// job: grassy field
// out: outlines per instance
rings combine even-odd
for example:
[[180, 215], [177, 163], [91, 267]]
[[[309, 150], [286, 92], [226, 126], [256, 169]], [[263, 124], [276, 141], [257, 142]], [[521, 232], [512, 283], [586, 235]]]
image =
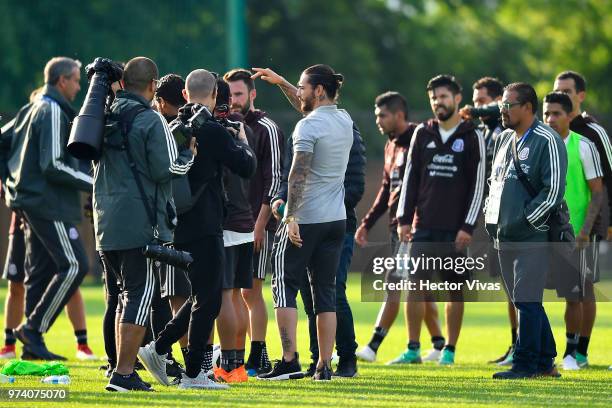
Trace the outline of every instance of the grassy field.
[[[452, 367], [440, 367], [434, 364], [414, 366], [385, 366], [384, 362], [393, 358], [405, 348], [405, 332], [401, 316], [379, 350], [379, 362], [372, 364], [360, 363], [359, 378], [333, 381], [329, 383], [315, 383], [309, 379], [286, 382], [266, 382], [254, 380], [234, 386], [229, 390], [220, 392], [200, 391], [184, 391], [155, 384], [156, 393], [115, 394], [104, 391], [106, 380], [98, 369], [100, 362], [83, 363], [74, 359], [75, 340], [67, 317], [63, 313], [45, 339], [51, 351], [72, 357], [68, 363], [72, 380], [69, 401], [58, 403], [28, 402], [10, 403], [19, 406], [40, 406], [51, 404], [64, 407], [85, 406], [198, 406], [222, 405], [227, 407], [282, 406], [406, 407], [481, 406], [521, 406], [610, 407], [612, 403], [612, 371], [607, 370], [612, 361], [612, 303], [599, 304], [598, 317], [589, 352], [591, 367], [577, 372], [564, 372], [561, 379], [536, 379], [511, 382], [493, 381], [490, 376], [496, 371], [496, 367], [486, 364], [487, 360], [499, 356], [509, 345], [509, 333], [505, 303], [471, 303], [466, 305], [464, 327], [457, 349], [456, 365]], [[349, 298], [352, 302], [358, 344], [363, 345], [369, 340], [379, 304], [359, 302], [359, 275], [352, 275], [349, 284]], [[89, 338], [92, 349], [100, 356], [104, 353], [101, 331], [101, 319], [104, 308], [102, 287], [93, 286], [82, 288], [87, 304]], [[546, 308], [555, 332], [558, 352], [562, 353], [564, 348], [563, 303], [548, 303]], [[298, 340], [303, 364], [308, 364], [307, 329], [304, 315], [300, 315]], [[268, 343], [272, 358], [279, 358], [280, 345], [272, 312], [270, 314]], [[41, 386], [37, 377], [18, 377], [15, 386], [22, 387]], [[0, 286], [0, 301], [3, 306], [7, 287]], [[422, 342], [427, 349], [429, 343], [425, 329]], [[143, 373], [144, 380], [153, 381], [149, 373]]]

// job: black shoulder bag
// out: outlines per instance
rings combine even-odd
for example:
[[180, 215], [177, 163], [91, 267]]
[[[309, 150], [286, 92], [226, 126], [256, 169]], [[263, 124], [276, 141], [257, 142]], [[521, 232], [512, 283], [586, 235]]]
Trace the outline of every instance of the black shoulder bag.
[[[551, 210], [547, 221], [549, 241], [554, 242], [571, 243], [575, 242], [575, 237], [572, 226], [569, 221], [569, 210], [565, 200], [561, 200], [563, 201], [556, 207]], [[516, 145], [516, 139], [513, 137], [512, 148], [512, 157], [516, 173], [519, 180], [533, 199], [538, 195], [538, 193], [530, 182], [527, 176], [523, 171], [520, 165]]]

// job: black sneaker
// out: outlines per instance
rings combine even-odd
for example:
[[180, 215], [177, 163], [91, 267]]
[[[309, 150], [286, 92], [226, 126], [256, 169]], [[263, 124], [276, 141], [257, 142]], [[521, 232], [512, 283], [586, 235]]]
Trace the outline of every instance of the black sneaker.
[[317, 361], [312, 361], [308, 368], [304, 373], [305, 377], [313, 377], [316, 371]]
[[142, 379], [136, 371], [134, 369], [134, 374], [146, 387], [151, 388], [151, 383], [149, 383], [143, 380]]
[[182, 373], [186, 372], [185, 371], [183, 367], [180, 363], [173, 359], [168, 359], [168, 361], [166, 364], [166, 372], [167, 376], [172, 377], [176, 377], [180, 378], [182, 377]]
[[99, 370], [103, 370], [105, 371], [104, 375], [106, 378], [110, 378], [115, 368], [114, 366], [113, 366], [109, 363], [105, 364], [107, 365], [103, 365], [99, 367]]
[[23, 346], [21, 358], [23, 360], [34, 360], [57, 361], [64, 361], [68, 359], [64, 357], [53, 353], [48, 350], [44, 342], [41, 344], [27, 344]]
[[113, 374], [105, 388], [107, 391], [116, 392], [141, 391], [145, 391], [149, 392], [154, 390], [146, 385], [141, 379], [138, 374], [134, 371], [133, 373], [127, 376], [120, 375], [115, 372]]
[[320, 368], [317, 368], [313, 377], [311, 378], [315, 381], [331, 381], [332, 377], [332, 372], [331, 368], [327, 365], [325, 365]]
[[337, 366], [336, 370], [333, 374], [333, 376], [341, 377], [350, 378], [356, 377], [358, 375], [357, 370], [357, 362], [356, 357], [348, 358], [343, 358], [341, 357]]
[[495, 373], [492, 378], [495, 379], [511, 380], [526, 379], [535, 377], [535, 374], [516, 370], [511, 369], [511, 370]]
[[267, 354], [267, 349], [263, 348], [259, 358], [251, 356], [250, 354], [249, 358], [245, 364], [245, 368], [249, 377], [255, 377], [262, 374], [266, 374], [272, 371], [272, 365]]
[[134, 370], [146, 370], [146, 369], [142, 363], [137, 359], [134, 365]]
[[296, 351], [295, 357], [292, 361], [288, 362], [284, 360], [284, 358], [276, 362], [272, 370], [268, 373], [259, 375], [257, 378], [263, 380], [276, 380], [274, 381], [283, 380], [300, 379], [304, 378], [304, 374], [301, 369], [301, 366], [299, 362], [299, 356]]

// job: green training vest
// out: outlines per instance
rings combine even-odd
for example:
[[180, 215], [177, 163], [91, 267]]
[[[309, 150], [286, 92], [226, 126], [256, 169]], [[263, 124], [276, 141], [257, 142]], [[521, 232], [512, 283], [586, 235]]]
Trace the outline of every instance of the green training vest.
[[586, 179], [580, 155], [579, 141], [580, 135], [570, 131], [566, 145], [567, 150], [568, 162], [566, 181], [565, 199], [569, 208], [570, 222], [577, 236], [583, 226], [591, 196], [591, 192]]

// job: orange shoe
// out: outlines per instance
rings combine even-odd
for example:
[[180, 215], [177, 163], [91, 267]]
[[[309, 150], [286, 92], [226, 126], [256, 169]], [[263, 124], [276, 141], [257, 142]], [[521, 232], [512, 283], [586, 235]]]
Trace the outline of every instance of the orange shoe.
[[242, 365], [237, 368], [231, 371], [229, 374], [231, 378], [231, 382], [237, 383], [242, 382], [247, 382], [248, 380], [248, 375], [244, 365]]
[[226, 370], [221, 367], [218, 367], [214, 369], [214, 377], [216, 381], [221, 382], [227, 382], [225, 383], [231, 382], [230, 380], [230, 376], [231, 372], [228, 373]]

